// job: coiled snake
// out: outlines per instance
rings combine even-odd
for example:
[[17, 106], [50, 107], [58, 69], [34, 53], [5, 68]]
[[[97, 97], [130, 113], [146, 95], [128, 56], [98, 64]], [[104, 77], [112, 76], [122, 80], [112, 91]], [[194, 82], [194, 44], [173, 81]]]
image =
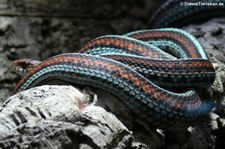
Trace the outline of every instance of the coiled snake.
[[[25, 59], [15, 61], [11, 64], [18, 73], [27, 73], [20, 81], [15, 89], [15, 93], [25, 90], [32, 87], [41, 85], [51, 80], [62, 80], [70, 84], [88, 85], [103, 89], [119, 97], [138, 117], [147, 121], [159, 128], [165, 128], [173, 126], [174, 122], [177, 121], [186, 124], [193, 121], [203, 114], [207, 114], [213, 107], [201, 101], [198, 95], [192, 88], [202, 86], [210, 86], [213, 82], [215, 78], [215, 71], [203, 48], [195, 37], [183, 30], [175, 28], [162, 28], [160, 29], [142, 30], [133, 32], [123, 35], [110, 35], [98, 37], [81, 47], [79, 53], [67, 53], [54, 56], [41, 62]], [[187, 11], [167, 24], [162, 22], [169, 20], [167, 15], [161, 10], [170, 10], [179, 6], [179, 4], [172, 1], [168, 1], [154, 14], [149, 24], [155, 27], [168, 26], [183, 17], [186, 17], [193, 12], [199, 12], [204, 11], [209, 7], [196, 7], [198, 8], [189, 7], [177, 10], [178, 12]], [[187, 92], [177, 93], [167, 90], [168, 87], [186, 87], [190, 88]], [[215, 15], [214, 11], [219, 11], [224, 10], [224, 7], [210, 8], [210, 12]]]

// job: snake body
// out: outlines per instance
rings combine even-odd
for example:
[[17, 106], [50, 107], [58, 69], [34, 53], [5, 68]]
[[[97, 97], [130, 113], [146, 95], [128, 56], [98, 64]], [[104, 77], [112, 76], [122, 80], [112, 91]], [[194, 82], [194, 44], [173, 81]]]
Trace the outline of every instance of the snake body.
[[[207, 114], [211, 110], [212, 106], [200, 100], [198, 95], [193, 89], [199, 86], [210, 86], [213, 82], [215, 78], [215, 71], [204, 50], [195, 37], [188, 33], [180, 29], [172, 28], [164, 28], [162, 29], [144, 30], [128, 33], [124, 35], [110, 35], [99, 37], [89, 42], [80, 48], [80, 53], [69, 53], [57, 55], [47, 59], [42, 62], [37, 62], [20, 81], [16, 87], [15, 93], [25, 90], [32, 87], [41, 85], [53, 80], [62, 80], [70, 84], [84, 85], [88, 85], [103, 89], [119, 97], [128, 107], [128, 108], [140, 118], [145, 120], [157, 127], [167, 129], [174, 127], [175, 122], [187, 126], [203, 114]], [[163, 88], [170, 87], [187, 87], [191, 89], [182, 93], [176, 93]], [[19, 60], [12, 63], [17, 70], [22, 70], [23, 62]]]

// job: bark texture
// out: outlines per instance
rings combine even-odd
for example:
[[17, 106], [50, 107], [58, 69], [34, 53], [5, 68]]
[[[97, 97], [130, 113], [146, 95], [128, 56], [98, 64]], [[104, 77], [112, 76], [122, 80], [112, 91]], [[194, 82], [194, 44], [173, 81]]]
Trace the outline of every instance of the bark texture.
[[0, 116], [0, 148], [68, 148], [80, 149], [93, 148], [130, 148], [131, 146], [132, 137], [131, 133], [117, 118], [100, 107], [89, 105], [92, 100], [88, 95], [82, 93], [78, 90], [71, 86], [42, 86], [22, 92], [11, 97], [7, 100], [1, 109]]

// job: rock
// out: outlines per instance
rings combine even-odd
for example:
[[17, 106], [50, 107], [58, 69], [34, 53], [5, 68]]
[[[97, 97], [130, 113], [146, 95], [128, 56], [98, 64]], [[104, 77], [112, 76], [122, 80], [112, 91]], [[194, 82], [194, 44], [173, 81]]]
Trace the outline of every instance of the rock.
[[1, 19], [0, 17], [0, 34], [4, 34], [10, 27], [12, 23], [11, 21], [13, 21], [9, 18], [2, 17]]
[[102, 107], [108, 111], [109, 111], [115, 115], [128, 129], [132, 131], [132, 136], [133, 134], [134, 139], [132, 142], [132, 148], [136, 149], [140, 149], [144, 148], [149, 149], [147, 148], [155, 149], [163, 147], [164, 143], [163, 142], [163, 137], [156, 129], [151, 127], [151, 125], [144, 120], [140, 119], [134, 115], [130, 109], [126, 106], [122, 100], [116, 96], [109, 93], [100, 89], [95, 88], [91, 87], [86, 87], [83, 91], [87, 94], [91, 95], [95, 95], [98, 100], [96, 101], [94, 105]]
[[218, 93], [221, 93], [221, 95], [224, 91], [224, 87], [223, 85], [225, 81], [225, 68], [224, 64], [220, 65], [222, 64], [216, 64], [219, 65], [215, 67], [216, 73], [217, 71], [216, 76], [216, 78], [214, 83], [212, 87], [211, 86], [212, 90], [213, 90]]
[[216, 146], [218, 149], [220, 148], [224, 148], [225, 146], [224, 140], [225, 134], [225, 121], [224, 117], [220, 117], [220, 116], [214, 113], [211, 114], [212, 122], [211, 120], [212, 133], [215, 137], [216, 135]]
[[7, 55], [0, 52], [0, 69], [1, 67], [0, 72], [0, 104], [1, 106], [4, 100], [5, 102], [6, 98], [4, 97], [9, 97], [11, 95], [14, 88], [13, 86], [17, 85], [16, 84], [13, 80], [17, 80], [18, 82], [18, 77], [15, 73], [14, 74], [10, 68], [10, 63], [11, 63], [7, 57], [5, 56]]
[[[68, 120], [66, 121], [73, 121], [74, 117], [79, 117], [79, 102], [83, 102], [87, 98], [81, 93], [77, 90], [72, 87], [65, 87], [43, 86], [39, 88], [33, 88], [30, 90], [25, 91], [12, 96], [4, 103], [3, 107], [0, 112], [1, 118], [2, 118], [0, 126], [0, 131], [5, 132], [9, 131], [13, 129], [17, 126], [24, 123], [34, 123], [42, 119], [48, 119], [60, 121]], [[10, 122], [10, 126], [8, 123], [3, 123], [6, 121]]]
[[82, 93], [73, 87], [71, 86], [48, 86], [46, 85], [21, 92], [10, 97], [4, 104], [0, 111], [0, 148], [12, 148], [16, 147], [25, 148], [29, 147], [36, 148], [50, 148], [54, 147], [61, 148], [87, 148], [85, 147], [94, 148], [131, 148], [132, 135], [128, 130], [117, 118], [100, 107], [94, 106], [92, 105], [88, 106], [91, 101], [90, 97]]
[[151, 1], [145, 0], [126, 0], [122, 1], [118, 0], [113, 1], [107, 0], [95, 0], [90, 3], [88, 0], [79, 1], [77, 0], [70, 0], [66, 1], [60, 0], [41, 0], [37, 1], [31, 0], [20, 0], [14, 1], [0, 0], [0, 16], [17, 16], [40, 17], [62, 17], [69, 18], [73, 17], [78, 18], [85, 18], [110, 19], [117, 18], [121, 16], [129, 16], [134, 18], [137, 17], [142, 19], [144, 18], [149, 19], [149, 13], [152, 13], [154, 10], [163, 0], [155, 0]]

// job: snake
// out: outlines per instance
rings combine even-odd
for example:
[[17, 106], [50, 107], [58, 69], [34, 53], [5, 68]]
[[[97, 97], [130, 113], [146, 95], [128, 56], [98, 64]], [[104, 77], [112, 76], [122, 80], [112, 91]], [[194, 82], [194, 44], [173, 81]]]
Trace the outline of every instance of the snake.
[[[66, 53], [57, 55], [49, 58], [43, 61], [39, 61], [28, 59], [21, 59], [13, 61], [11, 66], [19, 74], [24, 75], [15, 88], [14, 93], [18, 93], [27, 89], [59, 80], [72, 85], [91, 86], [104, 90], [118, 97], [138, 119], [141, 119], [158, 128], [165, 129], [169, 129], [174, 128], [176, 123], [185, 128], [202, 116], [208, 114], [212, 109], [214, 105], [202, 100], [194, 89], [200, 87], [208, 87], [212, 85], [215, 79], [215, 70], [204, 49], [197, 39], [189, 33], [181, 29], [168, 27], [158, 28], [162, 25], [161, 21], [156, 22], [153, 29], [138, 30], [121, 35], [107, 35], [98, 37], [85, 44], [80, 48], [78, 53]], [[178, 7], [179, 3], [168, 1], [159, 8], [150, 20], [150, 22], [159, 18], [166, 21], [168, 17], [162, 10]], [[196, 12], [200, 13], [202, 9], [195, 11], [196, 8], [188, 7], [190, 10], [182, 17]], [[218, 8], [217, 7], [213, 7], [212, 13]], [[177, 92], [173, 91], [174, 87]], [[180, 92], [176, 90], [182, 89]]]

